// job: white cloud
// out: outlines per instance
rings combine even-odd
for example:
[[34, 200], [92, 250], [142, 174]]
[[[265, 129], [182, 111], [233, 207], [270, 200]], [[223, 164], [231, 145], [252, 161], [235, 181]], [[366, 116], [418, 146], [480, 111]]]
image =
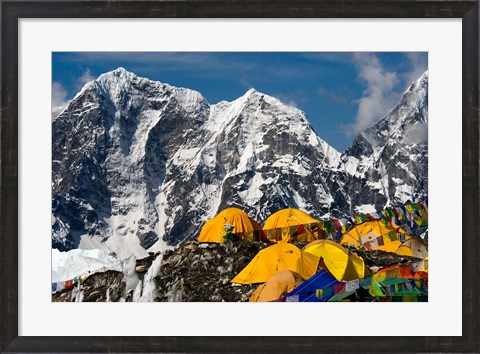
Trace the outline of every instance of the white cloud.
[[299, 108], [304, 105], [308, 102], [307, 97], [307, 96], [303, 90], [293, 90], [295, 91], [287, 92], [278, 92], [273, 94], [273, 97], [275, 97], [279, 99], [282, 103], [288, 106]]
[[96, 79], [96, 77], [92, 75], [92, 74], [89, 68], [87, 68], [82, 75], [82, 76], [77, 79], [76, 84], [76, 88], [78, 91], [87, 83]]
[[68, 104], [70, 100], [67, 99], [68, 95], [68, 93], [64, 86], [60, 83], [55, 81], [52, 84], [52, 100], [51, 104], [52, 110], [51, 115], [52, 113], [52, 119], [54, 118], [64, 110]]
[[409, 85], [414, 81], [421, 77], [421, 76], [428, 68], [428, 58], [426, 53], [422, 52], [407, 52], [405, 54], [412, 66], [412, 70], [404, 75], [405, 77], [406, 84]]
[[428, 129], [427, 125], [419, 123], [417, 123], [407, 128], [405, 132], [405, 136], [403, 138], [404, 142], [408, 144], [419, 144], [426, 143], [428, 140]]
[[381, 62], [375, 54], [371, 53], [355, 53], [354, 57], [358, 72], [358, 77], [360, 81], [364, 83], [366, 87], [361, 98], [356, 101], [358, 104], [358, 109], [355, 122], [353, 124], [352, 129], [347, 129], [353, 134], [358, 134], [384, 116], [393, 106], [398, 98], [394, 91], [395, 86], [398, 81], [396, 72], [389, 72], [384, 69]]
[[[69, 94], [66, 88], [59, 82], [53, 80], [52, 85], [52, 109], [51, 116], [52, 114], [52, 119], [59, 115], [67, 106], [70, 103], [71, 99], [68, 99]], [[80, 91], [83, 86], [87, 83], [91, 81], [95, 80], [95, 78], [88, 67], [81, 76], [75, 80], [74, 86], [76, 91]]]

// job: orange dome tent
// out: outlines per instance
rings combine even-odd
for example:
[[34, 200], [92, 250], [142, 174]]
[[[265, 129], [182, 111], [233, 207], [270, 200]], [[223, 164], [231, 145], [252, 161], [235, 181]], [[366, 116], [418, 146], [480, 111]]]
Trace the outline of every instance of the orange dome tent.
[[225, 240], [222, 238], [226, 235], [225, 226], [227, 224], [233, 227], [233, 233], [237, 235], [239, 238], [253, 240], [264, 239], [260, 225], [241, 210], [237, 208], [227, 208], [211, 219], [206, 222], [202, 228], [198, 240], [200, 242], [210, 242], [221, 243]]
[[414, 257], [424, 259], [428, 256], [428, 250], [426, 245], [423, 240], [419, 237], [412, 237], [401, 244], [396, 251], [397, 254], [402, 255]]
[[325, 238], [321, 227], [322, 223], [318, 220], [313, 218], [306, 213], [300, 210], [292, 208], [287, 208], [276, 212], [268, 217], [264, 224], [263, 229], [268, 240], [275, 242], [281, 241], [284, 242], [289, 242], [290, 240], [311, 242], [316, 239]]
[[[368, 249], [372, 250], [376, 249], [388, 252], [395, 252], [401, 244], [400, 238], [400, 234], [405, 234], [405, 231], [398, 226], [393, 224], [386, 226], [382, 220], [377, 220], [373, 221], [369, 221], [356, 226], [343, 235], [340, 240], [339, 244], [348, 244], [353, 245], [357, 248], [363, 246]], [[406, 235], [407, 240], [410, 236]]]
[[307, 245], [304, 250], [307, 252], [319, 257], [325, 266], [327, 271], [339, 281], [350, 281], [356, 279], [362, 278], [365, 276], [366, 268], [365, 264], [362, 258], [354, 254], [350, 254], [346, 249], [336, 242], [329, 240], [319, 240], [310, 243], [314, 245]]
[[251, 302], [264, 302], [275, 301], [281, 298], [288, 293], [304, 282], [304, 280], [301, 275], [298, 274], [289, 270], [285, 270], [280, 272], [275, 273], [266, 283], [260, 285], [254, 292], [251, 296], [249, 300]]
[[291, 244], [285, 243], [278, 243], [260, 251], [252, 260], [235, 278], [231, 280], [232, 283], [245, 284], [262, 283], [266, 282], [277, 272], [285, 270], [289, 270], [297, 273], [305, 279], [309, 278], [316, 273], [319, 261], [317, 256], [302, 251], [297, 247]]

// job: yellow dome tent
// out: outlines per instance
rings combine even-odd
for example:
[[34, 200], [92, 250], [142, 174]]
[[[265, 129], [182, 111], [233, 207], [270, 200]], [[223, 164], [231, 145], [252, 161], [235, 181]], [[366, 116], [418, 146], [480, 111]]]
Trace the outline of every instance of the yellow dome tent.
[[288, 242], [291, 240], [311, 242], [316, 239], [325, 238], [323, 232], [320, 228], [322, 224], [319, 220], [313, 218], [306, 213], [300, 210], [292, 208], [287, 208], [276, 212], [268, 217], [263, 227], [263, 228], [269, 241], [278, 242], [276, 241]]
[[299, 285], [305, 281], [300, 274], [287, 270], [285, 270], [280, 272], [275, 273], [267, 282], [257, 287], [257, 288], [251, 296], [248, 302], [264, 302], [275, 301], [279, 299], [294, 289]]
[[426, 245], [423, 240], [419, 237], [412, 237], [401, 244], [396, 251], [397, 254], [402, 255], [414, 257], [424, 259], [428, 256], [428, 250]]
[[[384, 221], [380, 220], [376, 220], [374, 221], [369, 221], [356, 226], [342, 236], [339, 243], [353, 245], [358, 248], [358, 247], [363, 246], [370, 250], [378, 249], [388, 252], [395, 252], [401, 244], [400, 238], [400, 234], [405, 233], [405, 231], [396, 225], [390, 224], [386, 227]], [[411, 236], [406, 236], [407, 240]]]
[[266, 282], [276, 273], [285, 270], [290, 270], [299, 274], [306, 280], [316, 273], [319, 261], [317, 256], [302, 251], [294, 245], [286, 243], [278, 243], [260, 251], [252, 260], [235, 278], [231, 280], [232, 283], [245, 284], [261, 283]]
[[327, 271], [328, 271], [339, 281], [349, 281], [365, 277], [365, 271], [366, 269], [365, 264], [362, 258], [354, 254], [350, 254], [346, 249], [336, 242], [329, 240], [318, 240], [312, 245], [304, 248], [305, 252], [310, 253], [320, 258], [320, 264], [325, 266]]
[[230, 224], [233, 228], [233, 233], [239, 235], [241, 238], [253, 240], [255, 239], [255, 231], [259, 236], [262, 232], [260, 225], [241, 210], [237, 208], [227, 208], [211, 219], [206, 222], [202, 228], [198, 240], [200, 242], [207, 242], [224, 243], [224, 237], [226, 233], [225, 228], [225, 224]]

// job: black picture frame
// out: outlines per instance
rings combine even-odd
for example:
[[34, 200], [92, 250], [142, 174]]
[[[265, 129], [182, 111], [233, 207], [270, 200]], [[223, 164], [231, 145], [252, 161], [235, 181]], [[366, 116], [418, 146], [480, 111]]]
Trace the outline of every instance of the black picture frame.
[[[480, 255], [478, 223], [479, 159], [479, 1], [422, 1], [402, 0], [394, 1], [352, 0], [320, 1], [310, 0], [242, 0], [220, 1], [216, 0], [154, 1], [7, 1], [1, 0], [1, 141], [0, 257], [0, 352], [188, 352], [362, 352], [463, 352], [480, 352], [479, 311], [479, 263]], [[462, 130], [462, 285], [462, 337], [406, 337], [396, 336], [374, 337], [141, 337], [24, 337], [18, 335], [18, 124], [18, 20], [22, 18], [193, 18], [197, 17], [212, 18], [462, 18], [462, 93], [463, 97]]]

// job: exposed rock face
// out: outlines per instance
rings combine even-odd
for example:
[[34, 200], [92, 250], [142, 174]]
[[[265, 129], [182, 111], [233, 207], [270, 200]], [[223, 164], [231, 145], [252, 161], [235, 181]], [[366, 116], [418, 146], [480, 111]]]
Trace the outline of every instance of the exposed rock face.
[[105, 74], [86, 85], [65, 110], [53, 120], [52, 203], [52, 246], [61, 250], [83, 247], [103, 249], [116, 252], [121, 258], [133, 253], [140, 257], [145, 255], [147, 250], [156, 252], [164, 247], [164, 243], [174, 245], [196, 238], [203, 223], [226, 207], [239, 207], [261, 223], [274, 212], [287, 207], [300, 208], [315, 217], [349, 215], [357, 206], [368, 205], [381, 209], [387, 204], [427, 196], [427, 144], [417, 132], [426, 130], [427, 116], [427, 75], [412, 85], [400, 103], [383, 120], [360, 135], [349, 150], [342, 155], [316, 135], [303, 112], [252, 89], [237, 100], [210, 105], [200, 93], [144, 79], [120, 68]]
[[161, 274], [155, 279], [159, 296], [154, 300], [172, 302], [184, 301], [191, 302], [220, 302], [224, 301], [229, 302], [247, 301], [257, 285], [235, 285], [230, 282], [256, 255], [260, 250], [268, 246], [266, 243], [240, 241], [220, 244], [200, 244], [196, 242], [192, 242], [185, 244], [171, 252], [167, 252], [164, 256], [161, 268]]
[[[342, 171], [333, 175], [332, 185], [341, 184], [340, 193], [334, 194], [339, 209], [351, 216], [365, 208], [372, 210], [403, 204], [409, 200], [416, 201], [426, 199], [428, 191], [428, 71], [422, 77], [413, 83], [405, 93], [399, 103], [382, 119], [377, 123], [368, 128], [357, 137], [352, 146], [342, 154]], [[337, 194], [344, 194], [343, 198]], [[348, 202], [342, 205], [342, 201]]]
[[118, 271], [108, 270], [108, 271], [96, 273], [89, 276], [81, 285], [80, 290], [77, 285], [72, 289], [62, 291], [52, 295], [52, 301], [55, 302], [117, 302], [122, 299], [125, 300], [125, 288], [126, 284], [123, 278], [123, 273]]

